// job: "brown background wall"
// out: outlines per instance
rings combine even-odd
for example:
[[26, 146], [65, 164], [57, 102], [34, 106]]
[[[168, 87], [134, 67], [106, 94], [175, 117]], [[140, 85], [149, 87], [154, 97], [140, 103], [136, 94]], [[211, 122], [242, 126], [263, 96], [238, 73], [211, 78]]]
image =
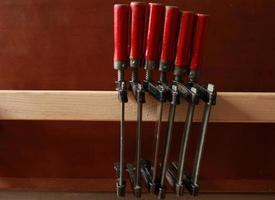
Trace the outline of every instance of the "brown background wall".
[[[1, 0], [0, 5], [0, 89], [99, 90], [113, 90], [116, 76], [112, 66], [113, 43], [112, 8], [114, 1], [86, 0]], [[47, 178], [110, 178], [114, 176], [112, 169], [113, 162], [118, 158], [118, 122], [53, 122], [31, 121], [0, 121], [0, 176], [4, 177]], [[271, 0], [240, 0], [218, 1], [204, 0], [174, 1], [159, 1], [182, 8], [210, 14], [211, 18], [202, 71], [201, 81], [215, 83], [219, 91], [254, 91], [275, 92], [275, 68], [273, 62], [275, 47], [275, 29], [274, 25], [275, 13], [275, 3]], [[219, 191], [225, 180], [253, 180], [256, 184], [264, 180], [264, 190], [269, 191], [271, 186], [266, 182], [275, 179], [275, 149], [273, 145], [275, 124], [211, 124], [209, 130], [206, 146], [206, 153], [202, 169], [202, 179], [207, 181], [216, 180], [222, 180], [211, 186], [213, 190]], [[152, 129], [154, 124], [146, 123], [144, 129], [144, 157], [149, 157], [151, 152]], [[128, 159], [133, 155], [134, 145], [134, 123], [129, 123], [127, 127]], [[176, 131], [174, 139], [180, 138], [180, 131]], [[194, 132], [199, 128], [195, 125]], [[183, 124], [176, 124], [182, 128]], [[272, 188], [275, 192], [275, 183]], [[196, 142], [194, 137], [191, 142]]]

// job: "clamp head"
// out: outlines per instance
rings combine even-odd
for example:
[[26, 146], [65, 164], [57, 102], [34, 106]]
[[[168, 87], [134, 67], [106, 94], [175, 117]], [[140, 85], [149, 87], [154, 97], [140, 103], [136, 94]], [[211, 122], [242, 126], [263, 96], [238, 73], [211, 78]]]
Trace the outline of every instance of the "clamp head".
[[128, 35], [129, 15], [129, 6], [125, 4], [115, 4], [114, 7], [114, 68], [117, 70], [122, 70], [127, 68], [128, 62]]
[[196, 23], [194, 36], [193, 41], [191, 59], [190, 69], [191, 71], [189, 76], [191, 80], [191, 81], [196, 80], [198, 76], [198, 72], [200, 67], [201, 67], [202, 56], [203, 48], [204, 43], [207, 30], [208, 15], [204, 14], [197, 14], [196, 17]]
[[131, 2], [130, 6], [131, 12], [131, 34], [130, 43], [131, 41], [130, 50], [130, 67], [135, 68], [137, 68], [141, 66], [144, 53], [145, 34], [146, 14], [147, 4], [142, 2]]
[[193, 12], [187, 11], [183, 11], [182, 13], [178, 37], [177, 46], [177, 50], [176, 54], [175, 63], [174, 75], [175, 75], [181, 78], [183, 74], [187, 74], [188, 70], [189, 70], [188, 67], [190, 63], [190, 58], [191, 42], [194, 25], [195, 14]]
[[164, 19], [165, 8], [163, 4], [155, 3], [149, 3], [149, 13], [148, 28], [146, 42], [145, 61], [146, 59], [145, 68], [147, 70], [154, 70], [157, 66], [159, 59], [160, 52], [161, 46], [161, 41], [163, 29]]
[[165, 72], [169, 72], [172, 67], [174, 61], [175, 55], [175, 49], [177, 41], [178, 24], [180, 13], [178, 7], [172, 6], [166, 6], [165, 9], [165, 17], [163, 34], [162, 43], [162, 47], [160, 63], [159, 70]]

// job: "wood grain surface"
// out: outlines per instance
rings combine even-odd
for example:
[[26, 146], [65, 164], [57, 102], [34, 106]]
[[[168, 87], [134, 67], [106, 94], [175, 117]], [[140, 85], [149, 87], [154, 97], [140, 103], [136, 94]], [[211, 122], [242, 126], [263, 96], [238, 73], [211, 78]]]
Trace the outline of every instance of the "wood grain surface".
[[[33, 91], [7, 90], [5, 91], [0, 91], [0, 119], [5, 120], [65, 120], [88, 121], [120, 121], [120, 104], [117, 97], [117, 92], [113, 91]], [[217, 105], [213, 106], [213, 110], [211, 115], [210, 122], [224, 122], [228, 123], [232, 122], [245, 123], [275, 123], [275, 93], [247, 93], [219, 92], [217, 99]], [[156, 112], [158, 103], [150, 95], [146, 95], [146, 102], [143, 107], [143, 121], [156, 121]], [[136, 121], [137, 112], [136, 102], [132, 94], [129, 92], [129, 101], [126, 105], [126, 121]], [[175, 119], [176, 122], [184, 122], [188, 106], [184, 100], [181, 100], [181, 104], [177, 107]], [[201, 102], [195, 112], [193, 121], [197, 123], [201, 121], [205, 103]], [[169, 103], [165, 103], [163, 113], [163, 122], [168, 120]]]

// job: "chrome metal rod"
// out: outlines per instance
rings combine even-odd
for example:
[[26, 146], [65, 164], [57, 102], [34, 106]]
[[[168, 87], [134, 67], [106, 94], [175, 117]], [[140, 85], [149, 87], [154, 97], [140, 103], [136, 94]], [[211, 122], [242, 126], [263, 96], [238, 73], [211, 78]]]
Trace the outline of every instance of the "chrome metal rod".
[[135, 183], [135, 187], [139, 187], [140, 185], [140, 168], [141, 150], [141, 134], [142, 112], [142, 103], [140, 102], [138, 102], [137, 107], [137, 124], [136, 141], [136, 174]]
[[160, 138], [160, 134], [162, 121], [163, 103], [164, 102], [159, 102], [158, 104], [157, 113], [157, 117], [155, 130], [154, 141], [154, 149], [153, 156], [152, 173], [152, 182], [154, 183], [156, 182], [157, 174], [157, 170], [159, 162], [158, 160], [159, 156], [159, 152]]
[[186, 155], [189, 138], [190, 133], [192, 124], [193, 116], [195, 108], [195, 104], [193, 103], [189, 103], [188, 109], [186, 117], [184, 129], [181, 142], [181, 146], [180, 153], [178, 161], [179, 166], [177, 172], [177, 184], [181, 185], [183, 182], [184, 168]]
[[119, 184], [121, 187], [124, 183], [124, 152], [124, 148], [125, 138], [124, 133], [125, 113], [125, 103], [123, 102], [121, 102], [121, 109], [120, 129], [120, 155], [119, 172], [120, 170], [119, 177]]
[[199, 140], [199, 144], [198, 144], [195, 156], [194, 162], [193, 171], [192, 175], [191, 180], [194, 185], [197, 185], [197, 183], [199, 175], [200, 168], [202, 156], [204, 148], [204, 144], [206, 135], [209, 118], [210, 117], [211, 105], [209, 104], [205, 104], [204, 112], [202, 122], [201, 130], [201, 134]]
[[174, 122], [176, 107], [177, 106], [176, 103], [172, 103], [174, 104], [170, 104], [169, 115], [169, 121], [167, 134], [165, 148], [163, 160], [162, 167], [161, 177], [160, 184], [161, 186], [165, 186], [164, 185], [168, 163], [169, 153], [171, 144], [172, 134], [173, 130]]

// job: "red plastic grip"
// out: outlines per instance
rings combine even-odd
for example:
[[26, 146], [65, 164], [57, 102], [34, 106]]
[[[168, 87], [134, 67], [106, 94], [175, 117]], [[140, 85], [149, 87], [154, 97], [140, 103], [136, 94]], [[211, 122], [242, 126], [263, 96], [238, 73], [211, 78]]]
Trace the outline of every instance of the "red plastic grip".
[[139, 60], [143, 58], [143, 53], [144, 47], [143, 49], [144, 41], [144, 36], [145, 26], [145, 21], [147, 4], [146, 3], [138, 2], [131, 2], [130, 6], [131, 8], [131, 40], [130, 55], [130, 59]]
[[191, 61], [190, 68], [192, 71], [196, 71], [200, 67], [202, 59], [203, 45], [205, 40], [205, 36], [207, 31], [207, 27], [208, 15], [202, 14], [197, 14], [196, 19], [196, 23], [195, 32], [193, 40], [192, 55]]
[[125, 4], [115, 4], [114, 7], [114, 61], [127, 61], [128, 59], [128, 36], [129, 16], [129, 6]]
[[189, 11], [183, 11], [182, 13], [180, 27], [178, 36], [177, 49], [175, 61], [175, 66], [178, 68], [183, 68], [189, 65], [190, 63], [190, 58], [191, 42], [194, 25], [194, 21], [195, 17], [194, 13]]
[[165, 19], [164, 26], [162, 43], [161, 60], [162, 63], [173, 63], [175, 55], [177, 38], [177, 32], [179, 16], [179, 11], [178, 7], [172, 6], [166, 6], [165, 9]]
[[165, 10], [163, 5], [161, 4], [153, 3], [149, 3], [149, 14], [148, 29], [146, 42], [146, 46], [145, 59], [147, 60], [158, 61], [159, 59], [161, 45], [162, 31], [163, 30], [164, 14]]

